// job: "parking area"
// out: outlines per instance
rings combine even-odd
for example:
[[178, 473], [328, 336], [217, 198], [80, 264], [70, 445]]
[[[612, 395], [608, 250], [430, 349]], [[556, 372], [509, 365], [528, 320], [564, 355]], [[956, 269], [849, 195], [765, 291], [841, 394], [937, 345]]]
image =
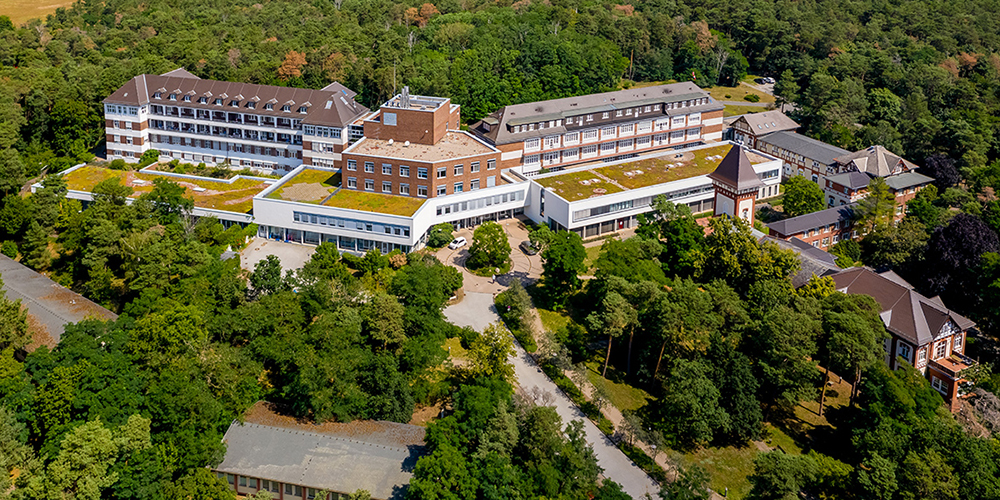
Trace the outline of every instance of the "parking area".
[[447, 246], [435, 252], [435, 256], [444, 264], [451, 265], [462, 271], [464, 279], [464, 288], [466, 292], [495, 293], [503, 291], [515, 279], [521, 280], [522, 284], [527, 285], [539, 279], [542, 271], [541, 258], [539, 254], [531, 256], [525, 255], [518, 245], [528, 239], [528, 231], [523, 221], [517, 218], [504, 220], [499, 222], [503, 227], [508, 236], [508, 240], [511, 247], [511, 256], [512, 264], [510, 272], [499, 276], [494, 280], [489, 277], [480, 277], [473, 274], [465, 268], [465, 261], [469, 256], [468, 250], [472, 243], [474, 228], [467, 228], [459, 230], [454, 233], [455, 237], [465, 237], [468, 241], [467, 245], [456, 250], [449, 249]]
[[301, 269], [310, 259], [315, 250], [313, 246], [282, 242], [255, 237], [247, 248], [242, 251], [240, 257], [241, 267], [252, 272], [256, 263], [264, 259], [269, 255], [275, 255], [281, 262], [283, 270], [294, 270]]

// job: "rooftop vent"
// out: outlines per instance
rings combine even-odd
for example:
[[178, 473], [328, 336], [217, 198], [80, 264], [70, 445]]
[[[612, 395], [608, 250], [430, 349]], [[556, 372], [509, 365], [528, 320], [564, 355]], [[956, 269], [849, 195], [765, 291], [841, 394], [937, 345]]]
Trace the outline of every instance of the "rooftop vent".
[[400, 106], [406, 108], [410, 107], [410, 99], [409, 90], [408, 86], [404, 86], [400, 95]]
[[388, 145], [392, 145], [394, 142], [394, 140], [390, 138], [391, 139], [388, 139], [387, 143]]
[[410, 145], [410, 141], [407, 140], [406, 142], [405, 140], [403, 146], [405, 147], [409, 147]]

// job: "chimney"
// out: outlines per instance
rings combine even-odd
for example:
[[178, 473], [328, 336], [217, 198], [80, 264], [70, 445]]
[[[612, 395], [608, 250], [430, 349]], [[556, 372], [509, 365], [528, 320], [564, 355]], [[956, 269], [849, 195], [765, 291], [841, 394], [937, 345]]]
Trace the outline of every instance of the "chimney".
[[408, 86], [404, 86], [401, 93], [400, 106], [404, 108], [409, 108], [409, 90]]

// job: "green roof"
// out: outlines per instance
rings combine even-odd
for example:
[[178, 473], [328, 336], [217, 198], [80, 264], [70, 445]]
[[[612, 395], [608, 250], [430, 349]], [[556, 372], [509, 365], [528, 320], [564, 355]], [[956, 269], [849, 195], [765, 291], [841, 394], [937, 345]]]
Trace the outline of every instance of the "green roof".
[[267, 198], [315, 204], [320, 204], [340, 186], [340, 174], [326, 170], [306, 169], [286, 180], [271, 193], [267, 197]]
[[350, 189], [341, 189], [321, 204], [331, 207], [404, 216], [412, 216], [423, 204], [427, 200], [420, 198], [367, 192]]
[[208, 178], [185, 178], [141, 172], [114, 170], [96, 165], [86, 165], [64, 175], [68, 188], [72, 190], [91, 192], [96, 185], [108, 179], [119, 178], [122, 184], [131, 187], [136, 196], [152, 191], [154, 179], [165, 178], [186, 188], [185, 195], [194, 200], [195, 207], [239, 213], [249, 213], [253, 207], [253, 197], [271, 184], [260, 180], [241, 177], [231, 182]]

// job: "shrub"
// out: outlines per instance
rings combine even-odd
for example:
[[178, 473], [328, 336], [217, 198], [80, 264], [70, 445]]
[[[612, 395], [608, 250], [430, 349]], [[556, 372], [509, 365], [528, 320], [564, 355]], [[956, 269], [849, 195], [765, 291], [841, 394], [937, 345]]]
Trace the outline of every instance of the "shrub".
[[747, 94], [744, 98], [745, 101], [756, 103], [760, 101], [760, 97], [758, 95], [754, 94]]
[[3, 242], [0, 246], [0, 253], [12, 259], [16, 258], [18, 253], [18, 249], [16, 243], [12, 241], [8, 240]]
[[431, 230], [427, 242], [427, 246], [433, 248], [442, 248], [453, 240], [453, 233], [455, 230], [454, 226], [448, 223], [442, 223], [435, 226]]
[[127, 170], [128, 167], [126, 162], [122, 159], [115, 159], [110, 162], [109, 168], [113, 170]]

